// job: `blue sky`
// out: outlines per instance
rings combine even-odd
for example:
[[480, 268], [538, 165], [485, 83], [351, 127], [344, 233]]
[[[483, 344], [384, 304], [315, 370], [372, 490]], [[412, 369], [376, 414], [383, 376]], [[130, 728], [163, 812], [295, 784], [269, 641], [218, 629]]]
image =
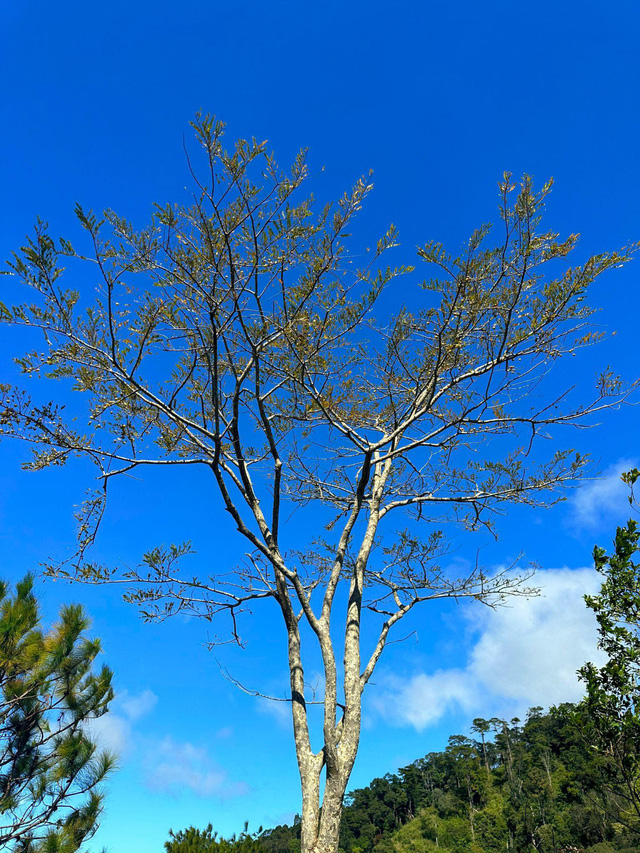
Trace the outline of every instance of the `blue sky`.
[[[189, 179], [181, 145], [196, 109], [214, 112], [228, 123], [229, 137], [267, 137], [283, 165], [306, 145], [320, 197], [335, 198], [361, 174], [374, 168], [375, 189], [356, 227], [366, 241], [394, 222], [400, 231], [399, 261], [411, 262], [413, 246], [433, 238], [458, 247], [474, 227], [496, 216], [496, 183], [505, 170], [557, 181], [546, 221], [562, 233], [581, 232], [580, 254], [615, 248], [640, 237], [639, 78], [640, 9], [635, 2], [441, 3], [222, 3], [113, 0], [107, 4], [5, 0], [0, 17], [2, 206], [0, 210], [1, 257], [20, 245], [38, 215], [50, 221], [53, 231], [74, 238], [73, 206], [111, 207], [142, 225], [152, 203], [179, 200]], [[603, 416], [601, 425], [569, 439], [598, 461], [603, 479], [587, 483], [552, 511], [515, 511], [501, 521], [499, 543], [458, 536], [453, 559], [465, 566], [480, 550], [484, 564], [498, 566], [523, 553], [540, 564], [547, 597], [495, 613], [450, 605], [431, 607], [410, 625], [418, 634], [390, 649], [367, 700], [362, 749], [352, 780], [355, 787], [445, 744], [448, 734], [466, 730], [473, 716], [520, 713], [524, 707], [578, 697], [573, 671], [593, 651], [594, 631], [579, 596], [597, 584], [589, 567], [592, 544], [606, 542], [627, 510], [618, 472], [639, 460], [637, 406]], [[288, 722], [281, 709], [245, 695], [221, 677], [215, 656], [205, 650], [206, 626], [193, 620], [145, 626], [115, 592], [47, 583], [40, 592], [49, 617], [63, 600], [86, 603], [120, 691], [112, 716], [100, 724], [100, 738], [121, 750], [121, 771], [113, 778], [106, 815], [96, 842], [117, 851], [159, 852], [170, 828], [211, 823], [222, 833], [284, 821], [299, 808], [298, 782]], [[156, 541], [194, 540], [193, 566], [235, 562], [242, 548], [203, 478], [182, 474], [169, 481], [151, 474], [117, 489], [98, 549], [107, 560], [131, 560]], [[89, 483], [82, 464], [35, 474], [20, 471], [23, 449], [6, 441], [0, 448], [0, 556], [3, 575], [15, 579], [48, 557], [63, 557], [73, 540], [73, 509]], [[601, 328], [617, 334], [564, 369], [562, 382], [589, 382], [598, 366], [612, 364], [630, 379], [638, 377], [638, 260], [597, 282], [593, 295]], [[266, 611], [246, 625], [247, 650], [223, 649], [216, 656], [239, 679], [260, 691], [284, 693], [284, 640]], [[2, 330], [0, 376], [12, 375], [11, 357], [22, 345], [15, 334]]]

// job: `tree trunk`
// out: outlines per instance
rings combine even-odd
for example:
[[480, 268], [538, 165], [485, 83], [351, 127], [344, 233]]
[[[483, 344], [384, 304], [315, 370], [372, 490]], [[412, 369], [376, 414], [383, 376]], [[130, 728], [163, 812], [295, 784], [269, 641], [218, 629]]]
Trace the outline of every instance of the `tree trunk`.
[[349, 776], [332, 776], [326, 782], [321, 806], [319, 800], [319, 787], [320, 779], [319, 774], [314, 781], [307, 779], [303, 787], [303, 797], [301, 831], [301, 853], [336, 853], [339, 845], [339, 836], [344, 797]]

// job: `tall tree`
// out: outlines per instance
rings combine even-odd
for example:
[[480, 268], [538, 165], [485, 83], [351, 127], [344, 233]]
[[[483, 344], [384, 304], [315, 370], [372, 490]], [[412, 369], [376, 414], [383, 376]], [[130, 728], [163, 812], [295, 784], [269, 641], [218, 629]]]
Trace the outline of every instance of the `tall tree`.
[[103, 794], [100, 786], [113, 765], [113, 758], [97, 748], [87, 731], [87, 723], [105, 712], [112, 697], [111, 673], [105, 666], [96, 674], [91, 669], [100, 650], [99, 641], [86, 638], [89, 621], [79, 605], [62, 607], [59, 621], [46, 633], [41, 630], [38, 604], [33, 592], [33, 579], [28, 575], [10, 596], [6, 583], [0, 582], [0, 847], [4, 850], [25, 853], [75, 853], [96, 831], [102, 809]]
[[[627, 803], [627, 825], [633, 827], [640, 840], [640, 564], [637, 559], [640, 548], [640, 529], [636, 520], [630, 519], [625, 526], [617, 528], [613, 552], [609, 554], [602, 546], [594, 549], [595, 568], [604, 578], [599, 594], [585, 597], [586, 604], [595, 614], [598, 623], [599, 645], [608, 658], [601, 668], [589, 662], [578, 673], [586, 685], [586, 696], [580, 711], [588, 735], [610, 764], [615, 793]], [[623, 475], [622, 479], [633, 488], [640, 475], [637, 468]], [[629, 500], [633, 505], [633, 493]]]
[[[336, 850], [343, 798], [359, 745], [362, 694], [383, 652], [391, 629], [418, 604], [442, 598], [470, 598], [492, 604], [525, 590], [507, 571], [490, 578], [478, 567], [463, 577], [451, 577], [438, 566], [444, 522], [487, 526], [507, 503], [539, 505], [558, 500], [558, 490], [578, 475], [585, 461], [570, 450], [532, 453], [557, 426], [573, 424], [620, 397], [620, 382], [607, 371], [590, 401], [572, 404], [564, 390], [544, 397], [538, 386], [559, 358], [594, 340], [585, 299], [593, 279], [628, 259], [628, 250], [595, 255], [573, 269], [563, 262], [578, 240], [539, 229], [549, 183], [536, 192], [529, 177], [516, 186], [506, 174], [500, 185], [500, 234], [492, 244], [488, 225], [476, 231], [459, 257], [431, 241], [417, 251], [428, 277], [413, 288], [401, 285], [411, 268], [382, 268], [378, 259], [396, 243], [392, 227], [362, 266], [347, 250], [347, 233], [371, 186], [363, 179], [335, 205], [316, 211], [310, 199], [297, 199], [308, 172], [302, 154], [287, 173], [280, 171], [263, 143], [240, 141], [230, 153], [222, 147], [223, 125], [201, 116], [193, 125], [204, 152], [204, 168], [191, 168], [195, 187], [193, 205], [157, 207], [148, 227], [140, 231], [111, 211], [100, 218], [79, 208], [77, 217], [88, 236], [86, 252], [51, 238], [43, 222], [13, 263], [13, 272], [37, 294], [35, 303], [1, 308], [4, 322], [43, 331], [45, 347], [18, 360], [25, 373], [69, 381], [90, 406], [86, 429], [78, 428], [59, 404], [35, 404], [23, 390], [5, 387], [0, 420], [4, 432], [36, 445], [30, 468], [60, 464], [75, 455], [96, 464], [100, 488], [87, 499], [79, 516], [79, 547], [74, 561], [50, 571], [90, 583], [123, 582], [147, 619], [188, 611], [211, 619], [226, 614], [232, 638], [239, 640], [238, 616], [249, 603], [274, 603], [281, 614], [287, 639], [294, 738], [302, 789], [302, 850]], [[234, 573], [182, 577], [177, 564], [190, 546], [158, 547], [145, 555], [140, 567], [122, 572], [88, 560], [112, 479], [146, 467], [206, 467], [226, 511], [251, 550], [246, 564]], [[312, 749], [303, 644], [309, 636], [318, 646], [324, 671], [322, 747]], [[84, 262], [91, 272], [85, 289], [64, 290], [61, 263]], [[293, 503], [308, 508], [309, 541], [284, 523]], [[361, 643], [364, 612], [369, 612], [377, 639], [365, 649]]]
[[471, 727], [472, 732], [480, 734], [481, 740], [481, 749], [483, 761], [485, 768], [488, 774], [490, 769], [487, 756], [487, 752], [485, 736], [490, 730], [491, 726], [490, 722], [481, 718], [475, 718]]

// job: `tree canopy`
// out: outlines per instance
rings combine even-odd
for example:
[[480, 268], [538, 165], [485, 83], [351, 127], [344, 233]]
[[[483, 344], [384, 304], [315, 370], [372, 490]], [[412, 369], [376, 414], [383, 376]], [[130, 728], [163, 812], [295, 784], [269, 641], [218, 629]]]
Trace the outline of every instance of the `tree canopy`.
[[[17, 359], [25, 374], [60, 381], [87, 401], [87, 418], [76, 421], [60, 402], [35, 402], [24, 388], [3, 385], [0, 430], [35, 447], [29, 467], [37, 470], [79, 456], [95, 463], [98, 482], [78, 514], [78, 552], [66, 566], [50, 566], [51, 573], [92, 583], [121, 582], [146, 618], [166, 618], [179, 612], [201, 615], [240, 642], [239, 615], [258, 602], [276, 604], [286, 632], [295, 743], [302, 784], [302, 843], [304, 850], [335, 851], [342, 803], [360, 740], [361, 698], [395, 625], [418, 605], [441, 598], [470, 598], [494, 605], [509, 595], [530, 592], [508, 570], [489, 576], [479, 565], [460, 578], [442, 569], [443, 525], [490, 526], [506, 504], [542, 505], [554, 502], [583, 469], [586, 459], [558, 441], [558, 428], [579, 422], [625, 395], [619, 378], [606, 369], [589, 399], [544, 383], [557, 360], [599, 339], [589, 323], [588, 289], [596, 277], [628, 260], [633, 248], [598, 254], [571, 268], [566, 259], [578, 241], [543, 228], [540, 221], [551, 183], [536, 191], [529, 176], [516, 183], [507, 173], [499, 185], [499, 228], [479, 227], [458, 255], [431, 240], [417, 250], [424, 278], [412, 266], [385, 267], [381, 257], [397, 243], [393, 226], [367, 254], [352, 251], [347, 234], [372, 185], [363, 178], [335, 204], [320, 209], [301, 190], [309, 175], [303, 154], [282, 172], [264, 143], [240, 140], [230, 152], [223, 147], [223, 124], [202, 115], [192, 125], [205, 157], [190, 165], [194, 188], [191, 204], [157, 206], [148, 226], [140, 230], [111, 210], [101, 217], [77, 208], [86, 244], [77, 251], [68, 239], [54, 240], [43, 221], [12, 263], [12, 272], [35, 293], [35, 301], [0, 308], [1, 321], [43, 333], [44, 346]], [[89, 557], [113, 479], [150, 467], [202, 466], [250, 552], [238, 570], [182, 575], [178, 561], [190, 551], [189, 544], [160, 544], [132, 568], [99, 565]], [[304, 671], [307, 638], [317, 643], [324, 674], [322, 748], [313, 750], [307, 707], [311, 699]], [[284, 523], [293, 506], [304, 508], [308, 538]], [[375, 640], [363, 648], [362, 627], [365, 613]], [[79, 284], [65, 289], [65, 275]]]

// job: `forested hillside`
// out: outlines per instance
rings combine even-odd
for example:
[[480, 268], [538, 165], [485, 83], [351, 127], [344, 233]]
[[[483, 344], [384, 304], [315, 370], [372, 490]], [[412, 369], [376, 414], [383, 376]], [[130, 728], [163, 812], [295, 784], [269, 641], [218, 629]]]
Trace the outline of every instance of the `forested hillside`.
[[[399, 770], [349, 794], [342, 821], [340, 849], [347, 853], [511, 853], [638, 853], [640, 837], [640, 819], [629, 809], [624, 787], [612, 762], [589, 746], [589, 721], [577, 706], [564, 704], [543, 715], [541, 708], [531, 709], [525, 722], [475, 719], [472, 738], [454, 735], [443, 752], [432, 753]], [[165, 846], [167, 853], [296, 853], [300, 850], [298, 823], [250, 835], [244, 833], [236, 839], [219, 839], [212, 830], [188, 830], [173, 834]]]

